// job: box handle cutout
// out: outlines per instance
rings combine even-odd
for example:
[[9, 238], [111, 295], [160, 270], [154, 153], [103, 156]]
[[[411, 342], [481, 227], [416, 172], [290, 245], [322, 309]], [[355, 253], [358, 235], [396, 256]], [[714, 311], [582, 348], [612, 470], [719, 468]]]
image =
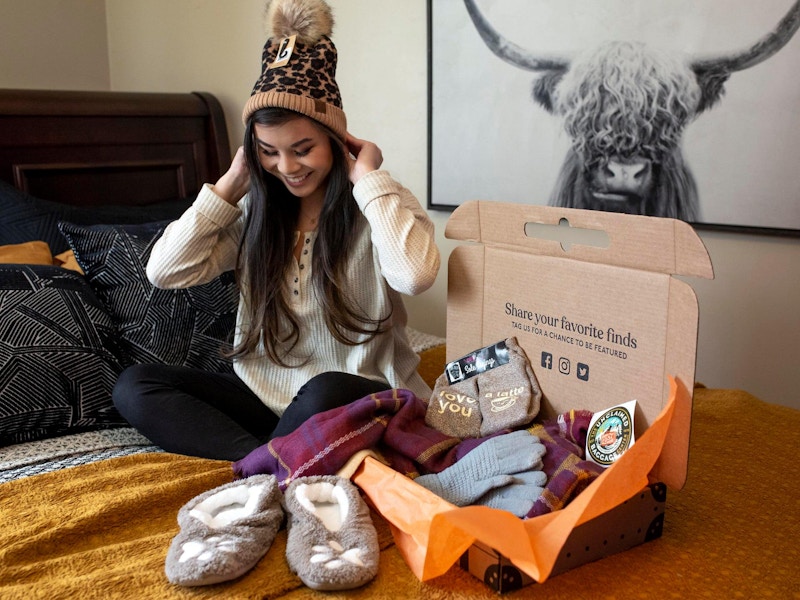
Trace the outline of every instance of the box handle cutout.
[[573, 244], [591, 246], [604, 249], [609, 247], [610, 242], [608, 234], [602, 230], [572, 227], [567, 218], [562, 217], [557, 225], [532, 222], [525, 223], [524, 231], [527, 237], [556, 241], [560, 243], [561, 249], [568, 253]]

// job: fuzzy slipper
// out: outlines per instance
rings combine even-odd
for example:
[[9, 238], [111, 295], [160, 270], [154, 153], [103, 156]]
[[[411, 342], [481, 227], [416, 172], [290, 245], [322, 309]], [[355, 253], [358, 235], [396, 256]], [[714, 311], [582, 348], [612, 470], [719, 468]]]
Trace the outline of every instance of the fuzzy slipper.
[[170, 583], [188, 586], [207, 585], [235, 579], [250, 570], [268, 551], [282, 523], [281, 495], [275, 475], [256, 475], [249, 478], [222, 485], [197, 496], [181, 508], [178, 513], [179, 533], [172, 541], [166, 557], [165, 571]]
[[299, 478], [290, 483], [284, 494], [284, 507], [287, 513], [287, 561], [291, 570], [296, 573], [306, 586], [318, 590], [339, 590], [356, 588], [372, 580], [377, 574], [379, 558], [379, 548], [377, 534], [367, 506], [361, 497], [358, 488], [347, 479], [331, 475]]

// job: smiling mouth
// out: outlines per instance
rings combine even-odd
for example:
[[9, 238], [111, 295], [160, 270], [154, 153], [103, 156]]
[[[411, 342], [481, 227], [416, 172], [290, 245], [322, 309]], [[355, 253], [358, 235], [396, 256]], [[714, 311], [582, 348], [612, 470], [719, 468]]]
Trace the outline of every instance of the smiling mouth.
[[299, 177], [294, 177], [284, 176], [284, 180], [286, 181], [288, 185], [296, 186], [301, 184], [311, 175], [308, 173]]

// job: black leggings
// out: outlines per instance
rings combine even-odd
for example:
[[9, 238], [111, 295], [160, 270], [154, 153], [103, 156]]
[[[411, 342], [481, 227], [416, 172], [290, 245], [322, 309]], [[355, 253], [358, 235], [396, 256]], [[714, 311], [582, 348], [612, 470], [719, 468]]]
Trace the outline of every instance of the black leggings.
[[212, 373], [196, 369], [155, 364], [133, 365], [120, 374], [112, 394], [114, 405], [127, 421], [155, 444], [169, 452], [199, 457], [235, 461], [271, 439], [289, 434], [314, 414], [344, 405], [373, 393], [389, 389], [389, 385], [351, 374], [335, 372], [323, 373], [309, 380], [298, 392], [281, 417], [272, 412], [234, 373]]

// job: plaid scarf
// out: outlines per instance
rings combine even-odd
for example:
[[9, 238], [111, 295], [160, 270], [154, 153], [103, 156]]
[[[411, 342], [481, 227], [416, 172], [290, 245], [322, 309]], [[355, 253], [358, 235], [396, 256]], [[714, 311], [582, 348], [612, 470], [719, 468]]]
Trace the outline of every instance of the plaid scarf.
[[593, 413], [589, 411], [572, 410], [542, 424], [535, 424], [527, 429], [532, 435], [537, 436], [547, 449], [543, 461], [543, 467], [548, 479], [545, 490], [525, 517], [530, 518], [558, 510], [564, 507], [596, 478], [605, 469], [593, 462], [584, 460], [586, 437]]
[[233, 464], [234, 473], [241, 478], [261, 473], [275, 474], [282, 489], [298, 477], [336, 473], [357, 452], [366, 449], [375, 449], [387, 460], [392, 468], [412, 478], [422, 473], [439, 473], [486, 439], [462, 439], [446, 435], [425, 425], [426, 403], [406, 389], [392, 389], [370, 395], [340, 407], [314, 415], [289, 435], [273, 439]]
[[[264, 473], [275, 474], [282, 490], [298, 477], [336, 473], [357, 452], [367, 449], [378, 451], [392, 468], [412, 478], [424, 473], [437, 473], [450, 466], [490, 437], [462, 439], [447, 435], [424, 424], [428, 405], [408, 390], [393, 389], [367, 396], [346, 405], [312, 416], [293, 432], [264, 444], [233, 464], [234, 473], [240, 478]], [[548, 422], [531, 426], [527, 431], [537, 436], [547, 449], [543, 462], [548, 481], [545, 490], [526, 517], [533, 517], [562, 508], [602, 472], [602, 467], [582, 459], [588, 426], [592, 413], [587, 411], [570, 411]]]

